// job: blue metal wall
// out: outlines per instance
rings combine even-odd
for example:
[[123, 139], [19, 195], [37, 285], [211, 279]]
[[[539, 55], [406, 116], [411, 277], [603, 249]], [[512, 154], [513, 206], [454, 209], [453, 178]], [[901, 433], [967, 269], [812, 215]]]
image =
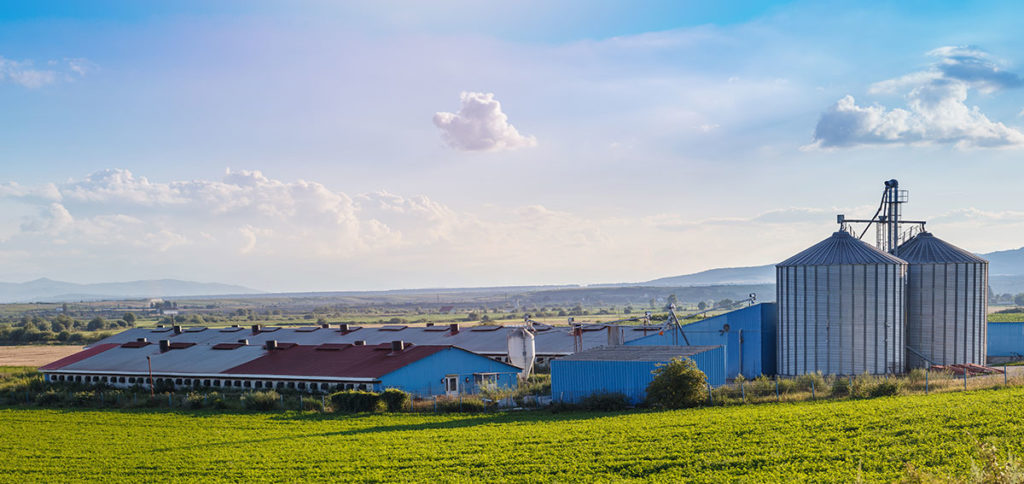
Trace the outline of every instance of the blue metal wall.
[[[753, 378], [763, 374], [773, 376], [776, 372], [776, 336], [777, 310], [776, 303], [761, 303], [683, 326], [683, 332], [690, 345], [720, 345], [724, 347], [726, 364], [726, 378], [733, 379], [741, 373], [748, 378]], [[630, 341], [626, 345], [672, 345], [674, 341], [681, 345], [687, 344], [681, 336], [674, 336], [672, 331], [666, 331], [663, 335], [656, 334]]]
[[[583, 361], [554, 359], [551, 364], [552, 398], [557, 401], [576, 402], [585, 397], [597, 393], [620, 392], [626, 395], [633, 404], [642, 402], [646, 397], [646, 388], [653, 379], [653, 372], [660, 363], [656, 362], [626, 361]], [[715, 387], [725, 384], [725, 353], [721, 346], [690, 357], [707, 376], [708, 383]]]
[[1016, 357], [1024, 357], [1024, 322], [998, 323], [993, 323], [989, 322], [987, 326], [987, 356]]
[[498, 373], [498, 387], [514, 388], [518, 383], [519, 368], [458, 348], [449, 348], [412, 363], [380, 378], [382, 388], [397, 388], [418, 396], [445, 395], [445, 390], [443, 380], [446, 375], [458, 375], [460, 393], [471, 394], [479, 391], [474, 378], [474, 373]]

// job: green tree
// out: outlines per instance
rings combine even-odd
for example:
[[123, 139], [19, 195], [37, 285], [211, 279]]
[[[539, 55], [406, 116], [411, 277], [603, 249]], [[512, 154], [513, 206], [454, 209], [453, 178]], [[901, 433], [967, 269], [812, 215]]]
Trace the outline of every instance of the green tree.
[[667, 299], [666, 306], [666, 308], [673, 306], [671, 305], [675, 305], [678, 303], [678, 299], [676, 295], [674, 294], [670, 294]]
[[1024, 306], [1024, 293], [1020, 293], [1014, 296], [1014, 304], [1018, 306]]
[[132, 328], [135, 324], [137, 318], [135, 314], [131, 312], [128, 312], [123, 315], [122, 319]]
[[106, 321], [101, 317], [97, 317], [88, 322], [86, 329], [89, 331], [95, 331], [105, 329], [107, 326]]
[[706, 309], [707, 309], [707, 303], [703, 301], [700, 301], [698, 304], [698, 310], [702, 311]]
[[699, 405], [707, 399], [707, 387], [706, 376], [696, 365], [692, 360], [678, 357], [665, 364], [658, 366], [653, 372], [654, 378], [647, 388], [647, 402], [654, 406], [673, 409], [691, 407]]

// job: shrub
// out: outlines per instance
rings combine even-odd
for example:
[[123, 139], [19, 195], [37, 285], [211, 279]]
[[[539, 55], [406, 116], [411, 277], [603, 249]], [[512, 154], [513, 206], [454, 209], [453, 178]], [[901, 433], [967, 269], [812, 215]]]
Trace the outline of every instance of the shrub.
[[755, 394], [764, 395], [770, 393], [774, 394], [775, 386], [775, 382], [763, 373], [752, 381], [751, 389]]
[[813, 386], [814, 391], [819, 393], [823, 391], [825, 387], [825, 380], [820, 372], [814, 372], [801, 375], [796, 378], [796, 382], [797, 388], [806, 391], [811, 391]]
[[907, 381], [914, 384], [919, 384], [924, 382], [926, 378], [926, 370], [922, 368], [916, 368], [908, 372], [906, 376]]
[[844, 377], [837, 376], [833, 381], [831, 387], [831, 395], [838, 397], [849, 396], [851, 393], [851, 387], [849, 379]]
[[319, 399], [313, 398], [303, 398], [301, 402], [301, 409], [305, 411], [311, 411], [324, 412], [324, 406], [323, 402]]
[[88, 406], [92, 404], [95, 400], [96, 396], [95, 392], [91, 391], [80, 391], [74, 393], [72, 397], [72, 404], [76, 406]]
[[204, 394], [196, 392], [191, 392], [187, 394], [182, 403], [186, 408], [195, 409], [201, 409], [204, 405], [206, 400], [206, 396]]
[[579, 406], [585, 410], [592, 411], [617, 411], [626, 409], [631, 406], [627, 396], [620, 392], [609, 392], [605, 393], [598, 393], [592, 394], [580, 400]]
[[865, 372], [865, 373], [854, 378], [851, 384], [851, 395], [858, 397], [868, 397], [870, 393], [870, 389], [875, 385], [875, 377]]
[[364, 412], [372, 412], [382, 410], [384, 406], [379, 394], [372, 392], [348, 390], [329, 395], [335, 412], [349, 413]]
[[249, 410], [274, 410], [280, 408], [280, 403], [281, 395], [275, 391], [271, 390], [267, 391], [246, 393], [244, 400], [244, 407]]
[[386, 407], [387, 411], [392, 412], [398, 412], [409, 405], [410, 399], [410, 394], [398, 389], [390, 388], [383, 391], [380, 396]]
[[661, 365], [654, 370], [654, 378], [647, 388], [647, 399], [650, 404], [666, 408], [681, 408], [699, 405], [707, 398], [707, 387], [706, 376], [691, 359], [676, 358], [666, 364]]
[[44, 392], [43, 392], [36, 395], [35, 402], [37, 405], [44, 406], [53, 406], [57, 405], [61, 403], [62, 399], [61, 395], [57, 392], [53, 390], [49, 390]]
[[461, 398], [446, 398], [437, 400], [437, 411], [447, 413], [480, 413], [486, 411], [488, 407], [485, 403], [478, 398], [469, 396], [465, 396]]
[[873, 397], [890, 396], [898, 395], [900, 391], [900, 387], [899, 382], [894, 379], [891, 379], [879, 382], [872, 386], [868, 391], [869, 396]]

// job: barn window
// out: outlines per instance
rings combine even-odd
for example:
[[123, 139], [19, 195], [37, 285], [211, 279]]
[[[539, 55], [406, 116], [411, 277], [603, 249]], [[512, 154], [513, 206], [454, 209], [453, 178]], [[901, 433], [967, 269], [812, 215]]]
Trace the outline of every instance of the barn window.
[[303, 382], [299, 382], [298, 384], [298, 388], [300, 389], [304, 389], [306, 388], [306, 384]]
[[121, 383], [126, 383], [126, 378], [124, 377], [119, 377], [118, 381]]
[[205, 380], [203, 380], [203, 385], [206, 386], [210, 386], [211, 384], [211, 380], [207, 379]]
[[262, 389], [263, 387], [263, 382], [261, 381], [257, 381], [254, 383], [254, 387], [258, 389]]

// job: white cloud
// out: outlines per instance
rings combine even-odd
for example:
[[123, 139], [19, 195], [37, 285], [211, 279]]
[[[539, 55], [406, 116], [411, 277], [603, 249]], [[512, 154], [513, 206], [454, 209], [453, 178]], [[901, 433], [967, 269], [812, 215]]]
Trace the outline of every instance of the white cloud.
[[460, 96], [462, 105], [458, 113], [439, 112], [434, 115], [433, 122], [441, 131], [442, 138], [450, 148], [462, 151], [498, 151], [537, 146], [535, 137], [521, 135], [508, 121], [508, 116], [501, 111], [501, 106], [492, 93], [464, 92]]
[[41, 69], [34, 67], [34, 63], [28, 60], [20, 61], [11, 60], [0, 56], [0, 82], [9, 82], [29, 88], [38, 88], [65, 79], [71, 79], [69, 72], [81, 77], [94, 68], [94, 65], [85, 59], [67, 59], [61, 62], [51, 61], [47, 63], [51, 68], [47, 69]]
[[968, 107], [966, 102], [970, 88], [989, 93], [1002, 89], [1019, 87], [1024, 84], [1020, 76], [1001, 69], [991, 57], [976, 48], [942, 47], [928, 54], [939, 58], [929, 70], [909, 74], [898, 78], [875, 83], [869, 90], [873, 93], [891, 93], [908, 89], [906, 109], [898, 108], [888, 109], [881, 105], [859, 106], [851, 95], [844, 96], [821, 115], [815, 129], [813, 142], [804, 149], [837, 148], [867, 145], [902, 144], [952, 144], [960, 148], [984, 148], [1024, 146], [1024, 132], [989, 119], [976, 107]]

